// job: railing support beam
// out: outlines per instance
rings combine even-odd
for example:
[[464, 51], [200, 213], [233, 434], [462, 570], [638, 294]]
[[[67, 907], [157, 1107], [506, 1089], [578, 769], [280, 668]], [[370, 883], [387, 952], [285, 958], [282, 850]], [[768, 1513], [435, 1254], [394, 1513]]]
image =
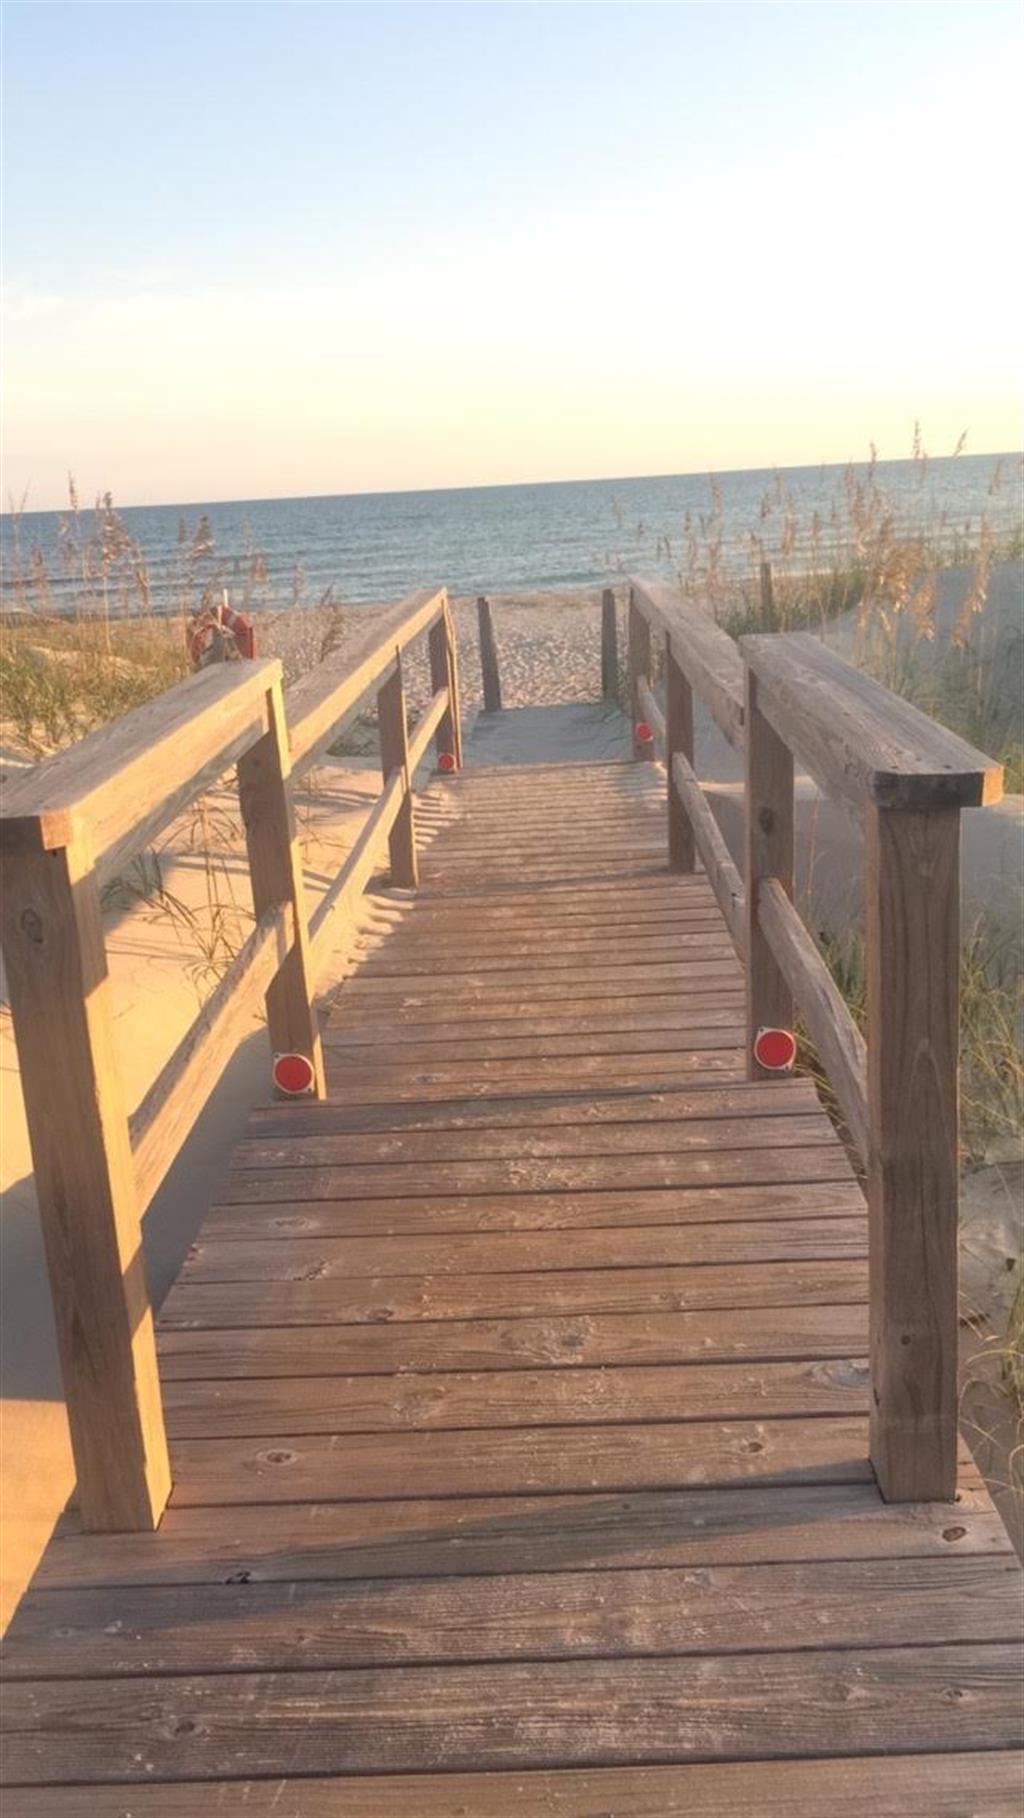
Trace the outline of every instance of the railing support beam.
[[84, 835], [78, 835], [70, 846], [13, 856], [7, 861], [3, 899], [3, 945], [77, 1479], [79, 1512], [87, 1530], [113, 1532], [150, 1530], [158, 1526], [171, 1483], [128, 1123], [116, 1058], [98, 884]]
[[869, 806], [865, 811], [865, 914], [868, 1002], [868, 1047], [870, 1348], [872, 1369], [871, 1458], [886, 1500], [951, 1500], [955, 1495], [957, 1435], [958, 992], [959, 988], [959, 809], [901, 810]]
[[680, 754], [692, 771], [694, 764], [694, 723], [693, 690], [675, 654], [671, 637], [667, 637], [665, 644], [666, 678], [666, 752], [669, 853], [670, 869], [683, 873], [693, 873], [696, 867], [696, 852], [693, 832], [690, 821], [674, 783], [673, 758]]
[[633, 754], [635, 758], [655, 760], [654, 740], [642, 742], [636, 738], [636, 726], [644, 719], [639, 689], [641, 681], [651, 682], [651, 629], [647, 618], [638, 605], [631, 588], [628, 615], [629, 704], [633, 734]]
[[257, 921], [278, 905], [290, 904], [294, 912], [294, 939], [291, 949], [266, 992], [266, 1009], [272, 1053], [298, 1052], [308, 1057], [314, 1069], [314, 1094], [320, 1099], [326, 1095], [323, 1059], [316, 1011], [302, 868], [295, 832], [293, 804], [288, 783], [291, 763], [281, 684], [277, 680], [267, 692], [268, 730], [238, 764], [239, 799], [246, 837], [254, 911]]
[[398, 651], [395, 668], [377, 695], [382, 775], [386, 785], [394, 771], [400, 771], [404, 780], [403, 800], [389, 836], [391, 885], [404, 888], [416, 888], [418, 875], [412, 790], [409, 775], [407, 718], [401, 656]]
[[502, 700], [498, 659], [490, 604], [485, 596], [477, 599], [478, 626], [484, 707], [485, 712], [496, 712], [501, 710]]
[[429, 658], [432, 693], [444, 689], [448, 691], [449, 705], [439, 723], [435, 737], [435, 750], [438, 756], [449, 752], [454, 758], [457, 769], [462, 767], [461, 727], [455, 643], [448, 606], [431, 628], [428, 637]]
[[619, 694], [617, 612], [614, 591], [608, 588], [603, 590], [601, 608], [601, 685], [603, 700], [617, 701]]
[[758, 893], [761, 878], [774, 877], [791, 899], [793, 890], [794, 818], [794, 766], [791, 752], [758, 707], [758, 679], [748, 667], [744, 715], [746, 755], [746, 846], [747, 982], [746, 990], [748, 1078], [753, 1079], [777, 1077], [762, 1070], [754, 1056], [754, 1042], [761, 1027], [791, 1029], [793, 1020], [793, 1000], [791, 990], [760, 924]]

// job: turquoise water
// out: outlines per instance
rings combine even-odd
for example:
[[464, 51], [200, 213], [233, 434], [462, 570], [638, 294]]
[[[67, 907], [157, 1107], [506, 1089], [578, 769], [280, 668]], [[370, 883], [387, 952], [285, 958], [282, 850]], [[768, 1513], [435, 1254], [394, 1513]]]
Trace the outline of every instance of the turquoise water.
[[[262, 606], [315, 603], [330, 588], [335, 599], [356, 603], [394, 599], [426, 584], [446, 584], [456, 593], [528, 592], [599, 585], [629, 566], [671, 574], [685, 569], [693, 548], [720, 538], [725, 561], [753, 568], [760, 538], [767, 554], [789, 566], [811, 560], [810, 526], [817, 513], [826, 551], [834, 512], [845, 520], [843, 467], [734, 471], [716, 476], [686, 475], [445, 490], [125, 508], [120, 514], [129, 536], [141, 546], [149, 572], [152, 605], [167, 608], [180, 596], [180, 580], [202, 516], [207, 520], [213, 547], [194, 560], [192, 585], [228, 586], [236, 602]], [[996, 456], [879, 463], [873, 481], [899, 525], [926, 525], [948, 540], [960, 534], [976, 538], [983, 513], [1003, 537], [1020, 521], [1020, 457], [1003, 456], [995, 489]], [[26, 513], [2, 518], [5, 604], [14, 603], [16, 561], [28, 573], [34, 551], [42, 552], [55, 607], [70, 606], [75, 584], [64, 573], [58, 513]], [[253, 551], [262, 557], [258, 579], [253, 580]], [[867, 467], [851, 471], [863, 483]]]

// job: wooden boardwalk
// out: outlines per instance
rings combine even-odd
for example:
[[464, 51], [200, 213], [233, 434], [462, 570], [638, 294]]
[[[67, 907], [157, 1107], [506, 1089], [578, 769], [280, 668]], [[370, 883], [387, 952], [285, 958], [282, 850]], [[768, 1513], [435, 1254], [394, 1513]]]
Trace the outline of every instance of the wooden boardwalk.
[[741, 1818], [943, 1818], [1016, 1814], [1020, 1803], [1020, 1574], [1001, 1523], [967, 1458], [956, 1504], [883, 1504], [867, 1458], [866, 1208], [846, 1155], [807, 1081], [744, 1082], [742, 973], [707, 880], [666, 870], [664, 780], [652, 765], [615, 763], [466, 773], [431, 788], [419, 891], [340, 991], [324, 1032], [330, 1099], [261, 1109], [160, 1318], [160, 1357], [175, 1488], [158, 1534], [87, 1535], [67, 1516], [14, 1623], [6, 1651], [4, 1818], [188, 1818], [208, 1811], [264, 1818]]

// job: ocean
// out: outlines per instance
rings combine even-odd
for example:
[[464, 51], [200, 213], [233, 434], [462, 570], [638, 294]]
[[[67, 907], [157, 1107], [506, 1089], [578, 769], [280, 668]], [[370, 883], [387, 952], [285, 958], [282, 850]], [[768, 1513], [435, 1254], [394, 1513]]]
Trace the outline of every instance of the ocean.
[[[698, 474], [457, 489], [118, 508], [122, 527], [143, 558], [152, 609], [170, 610], [207, 588], [228, 588], [233, 603], [258, 608], [316, 604], [325, 596], [354, 604], [398, 599], [421, 586], [446, 584], [455, 594], [535, 593], [599, 587], [631, 568], [672, 575], [700, 563], [717, 546], [719, 562], [753, 571], [762, 554], [790, 568], [827, 560], [830, 549], [848, 541], [859, 498], [870, 496], [874, 522], [887, 513], [900, 530], [925, 529], [949, 549], [977, 542], [983, 519], [1001, 541], [1020, 531], [1021, 465], [1019, 456], [963, 456], [852, 467], [824, 466]], [[25, 512], [0, 519], [4, 605], [69, 611], [81, 592], [82, 551], [94, 522], [91, 509], [79, 514], [76, 554], [61, 526], [69, 513]], [[137, 609], [137, 565], [118, 532], [108, 529], [109, 592], [113, 608]], [[94, 576], [103, 569], [96, 540], [90, 558]]]

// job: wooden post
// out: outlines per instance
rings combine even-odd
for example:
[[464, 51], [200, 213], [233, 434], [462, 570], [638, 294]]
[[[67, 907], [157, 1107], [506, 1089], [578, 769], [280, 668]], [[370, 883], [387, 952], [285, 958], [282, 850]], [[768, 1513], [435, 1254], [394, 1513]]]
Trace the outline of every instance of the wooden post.
[[432, 693], [446, 687], [449, 695], [449, 706], [438, 725], [434, 742], [436, 754], [449, 753], [455, 758], [457, 767], [461, 767], [461, 730], [459, 725], [458, 686], [454, 658], [454, 647], [448, 615], [446, 610], [431, 627], [428, 637], [430, 670]]
[[869, 1230], [871, 1405], [871, 1459], [886, 1500], [954, 1500], [956, 1480], [957, 1417], [958, 1013], [959, 963], [959, 809], [950, 807], [903, 810], [869, 806], [865, 813], [865, 913], [868, 1002]]
[[67, 848], [12, 854], [6, 860], [3, 899], [3, 945], [75, 1464], [81, 1520], [92, 1531], [150, 1530], [157, 1527], [171, 1483], [128, 1123], [116, 1056], [98, 885], [85, 838], [79, 834]]
[[758, 708], [758, 681], [748, 666], [746, 673], [745, 722], [746, 768], [746, 844], [747, 980], [746, 985], [748, 1064], [749, 1079], [778, 1077], [762, 1069], [754, 1058], [754, 1040], [762, 1027], [791, 1029], [793, 1024], [793, 996], [761, 929], [758, 911], [758, 889], [761, 878], [774, 876], [791, 899], [793, 893], [794, 801], [792, 753]]
[[485, 597], [480, 597], [477, 601], [480, 652], [485, 712], [500, 712], [502, 704], [499, 669], [490, 604]]
[[377, 698], [382, 774], [386, 784], [394, 770], [399, 769], [404, 775], [404, 799], [389, 836], [391, 882], [396, 887], [416, 888], [418, 875], [412, 793], [409, 774], [406, 706], [400, 651], [396, 651], [395, 669], [378, 692]]
[[619, 692], [617, 622], [616, 602], [613, 589], [604, 589], [602, 595], [601, 638], [601, 677], [602, 697], [606, 700], [617, 700]]
[[651, 661], [651, 634], [649, 622], [638, 606], [631, 589], [628, 612], [629, 700], [633, 737], [633, 757], [654, 761], [655, 755], [654, 739], [642, 743], [636, 739], [636, 727], [644, 718], [639, 698], [638, 685], [641, 677], [650, 683]]
[[694, 763], [694, 725], [692, 688], [673, 651], [671, 637], [667, 637], [665, 649], [666, 677], [666, 750], [669, 856], [670, 870], [691, 874], [697, 868], [694, 838], [690, 822], [673, 780], [672, 759], [679, 752], [692, 768]]
[[772, 565], [770, 561], [762, 560], [760, 564], [760, 591], [762, 626], [765, 632], [774, 632], [777, 628], [774, 597]]
[[319, 1030], [313, 999], [313, 981], [301, 860], [295, 835], [293, 807], [288, 782], [291, 764], [281, 685], [276, 681], [267, 693], [268, 730], [238, 763], [239, 802], [245, 827], [254, 911], [257, 920], [273, 907], [291, 902], [294, 912], [294, 944], [266, 993], [266, 1008], [271, 1049], [274, 1054], [298, 1052], [308, 1057], [314, 1067], [316, 1096], [323, 1099], [326, 1090]]

